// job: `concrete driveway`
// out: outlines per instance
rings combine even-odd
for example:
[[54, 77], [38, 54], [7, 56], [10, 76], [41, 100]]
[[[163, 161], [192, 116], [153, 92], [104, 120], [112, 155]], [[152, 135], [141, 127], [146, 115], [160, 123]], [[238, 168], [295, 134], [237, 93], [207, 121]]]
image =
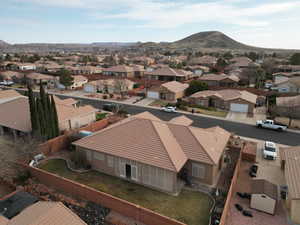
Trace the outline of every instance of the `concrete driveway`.
[[254, 112], [252, 117], [249, 117], [247, 113], [237, 112], [235, 112], [229, 111], [227, 115], [226, 119], [234, 121], [236, 121], [251, 124], [256, 124], [257, 119], [258, 120], [262, 120], [266, 119], [266, 111], [265, 107], [258, 107], [260, 108], [255, 108]]
[[136, 105], [147, 106], [151, 104], [151, 103], [155, 101], [155, 99], [147, 98], [146, 98], [142, 99], [142, 100], [137, 102], [137, 103], [134, 104]]

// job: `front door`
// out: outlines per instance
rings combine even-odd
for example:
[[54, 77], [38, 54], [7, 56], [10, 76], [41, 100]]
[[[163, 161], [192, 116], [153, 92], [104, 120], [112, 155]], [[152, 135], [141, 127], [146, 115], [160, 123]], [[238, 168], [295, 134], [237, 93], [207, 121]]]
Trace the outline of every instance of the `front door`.
[[127, 164], [126, 165], [126, 178], [131, 179], [131, 165]]

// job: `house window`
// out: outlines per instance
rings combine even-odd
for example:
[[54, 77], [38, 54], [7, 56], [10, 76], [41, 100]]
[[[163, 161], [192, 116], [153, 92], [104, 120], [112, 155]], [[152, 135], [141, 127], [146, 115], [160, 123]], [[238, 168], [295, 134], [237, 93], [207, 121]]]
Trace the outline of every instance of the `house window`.
[[131, 179], [137, 181], [138, 174], [137, 167], [138, 166], [131, 165]]
[[114, 160], [113, 156], [107, 156], [107, 162], [109, 167], [114, 167]]
[[126, 175], [125, 163], [122, 161], [120, 161], [119, 165], [120, 175], [121, 177], [125, 177]]
[[192, 176], [195, 177], [203, 179], [205, 178], [205, 167], [202, 165], [196, 163], [192, 163]]
[[94, 158], [97, 160], [99, 160], [103, 161], [104, 159], [104, 155], [105, 154], [101, 153], [98, 152], [94, 154]]

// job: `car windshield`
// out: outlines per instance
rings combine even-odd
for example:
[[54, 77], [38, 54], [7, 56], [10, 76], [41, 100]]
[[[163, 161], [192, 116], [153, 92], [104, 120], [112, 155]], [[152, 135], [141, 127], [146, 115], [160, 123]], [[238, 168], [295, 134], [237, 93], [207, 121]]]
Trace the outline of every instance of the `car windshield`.
[[265, 146], [265, 150], [271, 152], [276, 152], [276, 148]]

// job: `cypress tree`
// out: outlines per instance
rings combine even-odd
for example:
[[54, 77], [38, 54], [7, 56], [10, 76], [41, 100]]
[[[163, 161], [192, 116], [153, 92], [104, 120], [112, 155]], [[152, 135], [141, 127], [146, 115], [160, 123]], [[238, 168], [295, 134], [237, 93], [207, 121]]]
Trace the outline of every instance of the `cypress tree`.
[[46, 138], [47, 136], [46, 126], [46, 122], [44, 114], [43, 106], [40, 98], [39, 100], [38, 98], [37, 103], [37, 107], [39, 116], [40, 128], [40, 133], [42, 138]]
[[35, 101], [32, 90], [30, 86], [28, 86], [28, 94], [29, 102], [30, 112], [31, 122], [32, 132], [35, 133], [37, 128], [36, 114], [35, 107]]
[[51, 107], [52, 111], [51, 109], [52, 112], [53, 122], [52, 122], [54, 126], [53, 129], [54, 133], [54, 137], [59, 136], [59, 127], [58, 116], [55, 102], [52, 94], [51, 97]]
[[52, 107], [48, 93], [46, 95], [47, 111], [47, 113], [45, 115], [48, 117], [46, 118], [47, 124], [46, 122], [47, 126], [47, 130], [48, 138], [50, 139], [54, 137], [55, 137], [54, 125], [53, 116]]
[[34, 110], [36, 125], [35, 135], [39, 136], [37, 137], [42, 137], [41, 130], [40, 115], [38, 109], [38, 105], [39, 99], [37, 98], [35, 98], [34, 102], [35, 102], [34, 106]]

